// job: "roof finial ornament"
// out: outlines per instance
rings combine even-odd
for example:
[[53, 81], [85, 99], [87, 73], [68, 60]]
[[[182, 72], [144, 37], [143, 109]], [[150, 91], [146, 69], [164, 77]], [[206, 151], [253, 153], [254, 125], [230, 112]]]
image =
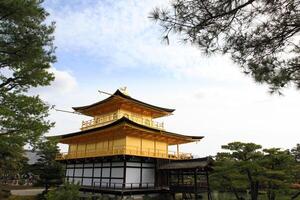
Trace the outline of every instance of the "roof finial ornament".
[[128, 91], [127, 86], [123, 86], [125, 87], [120, 87], [119, 90], [124, 94], [128, 96], [129, 96], [129, 92]]

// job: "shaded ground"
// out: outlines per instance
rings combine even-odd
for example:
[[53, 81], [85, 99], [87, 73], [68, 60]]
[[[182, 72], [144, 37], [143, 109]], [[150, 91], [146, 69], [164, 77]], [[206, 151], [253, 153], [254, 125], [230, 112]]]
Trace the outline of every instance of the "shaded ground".
[[37, 200], [39, 199], [35, 196], [11, 196], [6, 200]]

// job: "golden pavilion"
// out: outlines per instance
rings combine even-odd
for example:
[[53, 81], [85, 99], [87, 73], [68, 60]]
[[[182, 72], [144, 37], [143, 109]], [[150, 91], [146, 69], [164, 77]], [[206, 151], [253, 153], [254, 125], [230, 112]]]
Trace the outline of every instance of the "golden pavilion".
[[[175, 110], [152, 105], [135, 99], [128, 95], [127, 90], [118, 90], [107, 98], [103, 100], [87, 106], [73, 107], [74, 111], [93, 118], [87, 121], [83, 121], [80, 131], [59, 136], [59, 142], [68, 145], [68, 152], [59, 154], [56, 159], [66, 164], [66, 181], [79, 183], [85, 191], [123, 195], [131, 194], [158, 193], [172, 190], [171, 186], [177, 187], [176, 191], [180, 191], [179, 184], [187, 185], [184, 176], [195, 175], [193, 183], [193, 192], [197, 183], [203, 185], [198, 189], [207, 191], [208, 185], [208, 179], [204, 182], [200, 175], [203, 175], [208, 178], [207, 170], [208, 166], [207, 158], [197, 159], [193, 158], [192, 153], [179, 152], [179, 145], [199, 141], [204, 137], [202, 136], [192, 136], [173, 133], [165, 130], [163, 123], [154, 121], [155, 119], [171, 115]], [[170, 146], [176, 145], [176, 151], [170, 151]], [[171, 183], [176, 181], [176, 185]]]

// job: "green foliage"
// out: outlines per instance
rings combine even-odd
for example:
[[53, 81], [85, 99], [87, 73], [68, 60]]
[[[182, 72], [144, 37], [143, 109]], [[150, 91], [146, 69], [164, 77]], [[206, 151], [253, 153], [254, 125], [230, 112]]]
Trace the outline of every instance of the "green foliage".
[[44, 119], [48, 116], [49, 105], [48, 107], [38, 96], [34, 97], [22, 94], [18, 94], [15, 92], [11, 93], [4, 93], [0, 98], [1, 103], [0, 106], [0, 131], [3, 135], [0, 134], [1, 139], [10, 138], [18, 138], [16, 142], [21, 146], [28, 142], [34, 144], [38, 140], [41, 135], [47, 131], [53, 124]]
[[263, 158], [260, 162], [261, 166], [263, 166], [263, 170], [260, 176], [260, 183], [261, 187], [265, 189], [267, 193], [268, 200], [274, 200], [278, 195], [290, 192], [290, 186], [294, 183], [292, 170], [295, 165], [294, 159], [292, 155], [290, 155], [288, 151], [282, 151], [277, 148], [272, 148], [270, 149], [264, 149], [263, 152], [265, 153]]
[[252, 143], [233, 142], [221, 147], [227, 152], [222, 152], [217, 154], [213, 173], [211, 179], [213, 188], [225, 192], [232, 192], [237, 200], [241, 200], [244, 199], [243, 195], [248, 191], [250, 192], [251, 200], [257, 200], [258, 198], [259, 192], [266, 192], [268, 200], [274, 200], [279, 196], [283, 194], [288, 194], [292, 192], [291, 187], [295, 180], [295, 171], [297, 171], [296, 167], [296, 163], [294, 158], [289, 151], [283, 151], [277, 148], [264, 149], [259, 145]]
[[46, 200], [77, 200], [81, 199], [79, 197], [80, 193], [79, 190], [80, 186], [78, 185], [67, 183], [66, 182], [63, 186], [55, 190], [50, 191], [46, 196]]
[[53, 140], [46, 140], [48, 141], [43, 141], [38, 144], [38, 154], [40, 157], [37, 162], [35, 167], [34, 174], [38, 175], [40, 178], [42, 184], [46, 186], [46, 191], [48, 190], [49, 186], [58, 185], [62, 183], [63, 181], [64, 172], [62, 164], [56, 161], [55, 158], [59, 150], [57, 145], [57, 141]]
[[242, 193], [249, 189], [253, 200], [258, 196], [258, 188], [257, 181], [254, 177], [258, 175], [261, 170], [261, 166], [255, 161], [260, 159], [262, 157], [262, 153], [260, 152], [261, 146], [253, 143], [248, 143], [234, 142], [227, 145], [223, 145], [222, 148], [230, 152], [226, 152], [218, 153], [216, 157], [216, 163], [215, 172], [212, 177], [215, 187], [232, 192], [235, 196], [237, 200], [243, 199], [240, 194], [242, 191]]
[[[26, 143], [35, 144], [43, 133], [47, 132], [54, 124], [45, 119], [48, 115], [48, 112], [51, 107], [43, 102], [38, 96], [31, 96], [27, 95], [28, 90], [33, 87], [49, 85], [54, 78], [52, 74], [48, 72], [51, 65], [55, 60], [53, 43], [53, 39], [54, 24], [47, 25], [44, 22], [48, 14], [41, 6], [42, 1], [36, 0], [9, 0], [5, 1], [0, 1], [0, 150], [0, 169], [12, 169], [10, 173], [16, 173], [19, 166], [22, 153], [22, 148]], [[6, 176], [1, 170], [0, 176]]]
[[219, 53], [230, 54], [233, 61], [242, 67], [244, 72], [251, 75], [257, 82], [269, 84], [271, 92], [278, 91], [292, 83], [299, 89], [300, 87], [300, 43], [298, 38], [300, 33], [299, 16], [300, 5], [298, 0], [279, 0], [275, 1], [271, 0], [202, 0], [172, 0], [170, 9], [155, 8], [150, 17], [159, 22], [165, 32], [164, 38], [169, 42], [169, 32], [179, 33], [184, 42], [188, 42], [199, 47], [206, 54]]
[[0, 175], [4, 182], [9, 179], [14, 177], [21, 170], [23, 166], [26, 161], [23, 154], [23, 147], [19, 145], [19, 141], [23, 139], [16, 137], [13, 138], [7, 137], [0, 139]]
[[300, 144], [297, 144], [296, 147], [294, 147], [291, 151], [292, 155], [294, 156], [296, 161], [300, 163]]
[[296, 198], [300, 197], [300, 190], [299, 192], [300, 184], [300, 144], [297, 144], [291, 151], [291, 153], [294, 158], [296, 163], [291, 172], [293, 173], [294, 181], [294, 187], [297, 188], [292, 197], [292, 199], [298, 199]]
[[7, 92], [12, 90], [19, 91], [25, 91], [31, 87], [34, 87], [48, 85], [53, 80], [53, 76], [46, 70], [50, 68], [50, 63], [55, 61], [53, 42], [53, 38], [52, 34], [54, 30], [54, 25], [46, 25], [44, 22], [48, 14], [41, 6], [42, 1], [34, 0], [8, 0], [0, 2], [0, 25], [1, 29], [0, 34], [0, 67], [1, 71], [0, 78], [0, 86], [1, 92]]

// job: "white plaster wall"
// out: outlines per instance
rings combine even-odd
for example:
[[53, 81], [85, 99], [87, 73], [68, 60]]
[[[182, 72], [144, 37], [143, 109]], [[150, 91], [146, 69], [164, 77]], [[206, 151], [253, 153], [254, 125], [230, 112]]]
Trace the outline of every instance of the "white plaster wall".
[[83, 163], [79, 164], [75, 164], [75, 167], [82, 168], [83, 167]]
[[104, 168], [105, 167], [109, 167], [110, 165], [110, 163], [103, 163]]
[[102, 177], [109, 177], [110, 175], [110, 168], [103, 168]]
[[99, 178], [100, 178], [101, 174], [101, 168], [95, 168], [94, 171], [94, 177]]
[[101, 163], [95, 163], [94, 166], [97, 167], [101, 167]]
[[140, 169], [138, 168], [127, 168], [126, 171], [126, 187], [131, 187], [131, 185], [129, 184], [133, 183], [135, 184], [134, 187], [138, 187], [135, 185], [138, 185], [140, 182]]
[[82, 176], [82, 173], [83, 169], [81, 168], [77, 169], [75, 169], [75, 176]]
[[83, 166], [86, 167], [93, 167], [93, 164], [91, 163], [87, 163]]
[[67, 168], [74, 168], [74, 164], [67, 164]]
[[122, 188], [123, 180], [124, 179], [111, 179], [111, 187]]
[[82, 185], [85, 186], [92, 186], [92, 179], [90, 178], [83, 178], [83, 180]]
[[111, 176], [114, 177], [119, 178], [123, 178], [123, 176], [124, 168], [112, 168], [112, 171]]
[[142, 166], [145, 167], [154, 167], [154, 164], [152, 163], [142, 163]]
[[141, 165], [141, 163], [133, 162], [127, 162], [126, 165], [129, 166], [140, 167]]
[[66, 176], [73, 176], [73, 173], [74, 169], [67, 169], [66, 172]]
[[101, 180], [102, 186], [103, 187], [107, 187], [105, 186], [109, 185], [109, 179], [103, 179]]
[[142, 182], [143, 186], [146, 186], [146, 183], [150, 184], [149, 187], [150, 185], [153, 186], [152, 184], [154, 184], [155, 178], [155, 174], [154, 169], [143, 169], [142, 172]]
[[84, 177], [92, 177], [92, 171], [93, 173], [92, 169], [93, 168], [84, 168]]
[[124, 166], [124, 162], [112, 162], [112, 166]]
[[94, 178], [93, 181], [93, 185], [98, 186], [100, 185], [100, 179]]

